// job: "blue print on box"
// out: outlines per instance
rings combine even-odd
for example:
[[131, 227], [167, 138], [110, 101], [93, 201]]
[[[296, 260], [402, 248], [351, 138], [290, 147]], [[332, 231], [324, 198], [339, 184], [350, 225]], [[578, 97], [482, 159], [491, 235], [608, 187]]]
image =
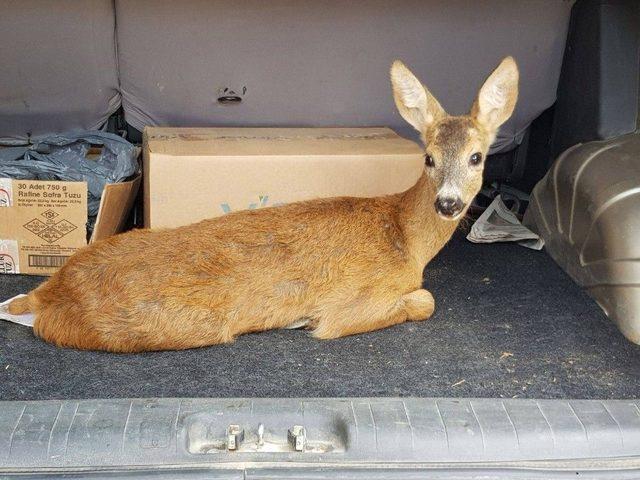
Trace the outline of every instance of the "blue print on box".
[[[258, 203], [250, 203], [247, 208], [247, 209], [251, 210], [256, 209], [260, 207], [266, 207], [268, 202], [269, 196], [267, 195], [258, 195], [259, 201]], [[220, 206], [224, 214], [230, 213], [234, 211], [228, 203], [221, 203]], [[273, 206], [278, 206], [285, 205], [281, 201], [272, 205]]]

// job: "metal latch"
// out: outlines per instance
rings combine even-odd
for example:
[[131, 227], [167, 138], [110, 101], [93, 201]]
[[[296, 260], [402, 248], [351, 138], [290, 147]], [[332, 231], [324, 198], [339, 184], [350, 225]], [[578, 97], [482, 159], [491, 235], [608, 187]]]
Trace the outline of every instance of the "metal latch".
[[227, 433], [227, 440], [226, 444], [228, 450], [236, 450], [244, 439], [244, 430], [238, 425], [233, 424], [228, 426]]
[[306, 431], [304, 427], [299, 425], [295, 425], [290, 429], [288, 431], [288, 436], [287, 434], [289, 444], [293, 447], [295, 451], [304, 451], [306, 443]]

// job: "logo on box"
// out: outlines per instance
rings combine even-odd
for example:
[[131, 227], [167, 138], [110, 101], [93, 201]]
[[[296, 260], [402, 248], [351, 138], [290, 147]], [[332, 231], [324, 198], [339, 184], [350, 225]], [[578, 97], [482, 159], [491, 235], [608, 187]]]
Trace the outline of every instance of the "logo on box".
[[46, 223], [36, 218], [33, 219], [24, 225], [23, 227], [44, 240], [49, 243], [55, 242], [77, 228], [74, 224], [64, 219], [57, 222], [54, 219], [60, 215], [52, 210], [46, 210], [40, 214], [46, 219]]
[[0, 207], [8, 207], [12, 206], [12, 180], [7, 178], [0, 178]]
[[[282, 202], [278, 202], [271, 204], [273, 205], [268, 205], [269, 195], [259, 195], [258, 197], [259, 201], [250, 203], [246, 208], [247, 210], [252, 210], [269, 206], [278, 206], [285, 204]], [[246, 209], [242, 208], [234, 210], [231, 207], [228, 203], [223, 203], [219, 205], [225, 214], [231, 213], [233, 211], [244, 210]]]
[[16, 240], [4, 240], [0, 239], [0, 274], [12, 274], [19, 273], [19, 264], [18, 245]]

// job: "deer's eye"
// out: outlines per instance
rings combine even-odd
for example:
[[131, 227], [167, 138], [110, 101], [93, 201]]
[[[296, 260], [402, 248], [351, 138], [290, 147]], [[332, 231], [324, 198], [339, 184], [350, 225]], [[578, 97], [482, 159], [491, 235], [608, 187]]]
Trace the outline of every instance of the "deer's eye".
[[427, 154], [425, 156], [425, 165], [428, 167], [434, 167], [435, 165], [435, 163], [431, 155]]
[[481, 153], [477, 152], [473, 154], [472, 154], [469, 160], [470, 165], [475, 166], [479, 165], [482, 161], [482, 157]]

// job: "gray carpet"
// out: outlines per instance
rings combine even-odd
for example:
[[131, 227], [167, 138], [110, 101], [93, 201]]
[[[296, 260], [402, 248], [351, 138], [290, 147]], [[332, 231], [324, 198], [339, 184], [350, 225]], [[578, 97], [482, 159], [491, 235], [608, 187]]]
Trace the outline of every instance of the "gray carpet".
[[[0, 400], [124, 397], [197, 397], [432, 396], [571, 398], [640, 398], [640, 348], [628, 342], [587, 295], [566, 276], [545, 253], [531, 251], [516, 245], [473, 245], [458, 235], [425, 271], [425, 284], [436, 297], [436, 313], [430, 321], [404, 324], [382, 331], [331, 341], [316, 341], [303, 331], [273, 331], [241, 337], [235, 344], [188, 351], [125, 355], [59, 349], [34, 338], [30, 329], [0, 321]], [[0, 275], [0, 300], [29, 290], [43, 280], [37, 277]]]

